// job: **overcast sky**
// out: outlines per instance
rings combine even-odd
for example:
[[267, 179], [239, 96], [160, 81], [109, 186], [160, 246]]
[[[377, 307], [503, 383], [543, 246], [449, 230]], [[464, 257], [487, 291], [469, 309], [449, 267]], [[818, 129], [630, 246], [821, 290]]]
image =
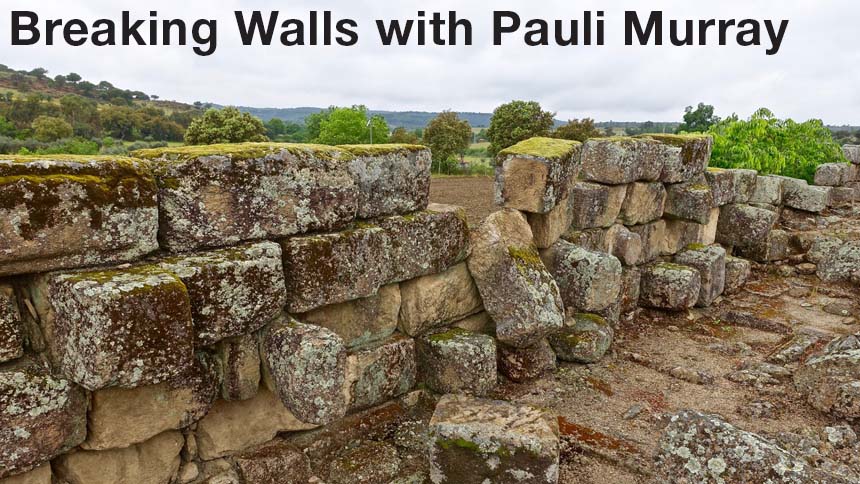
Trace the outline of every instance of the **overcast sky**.
[[[744, 116], [765, 105], [781, 116], [824, 119], [828, 124], [860, 124], [860, 3], [856, 0], [605, 0], [601, 1], [545, 0], [459, 1], [445, 0], [149, 0], [143, 9], [139, 0], [0, 0], [0, 62], [16, 68], [46, 67], [52, 75], [73, 71], [92, 81], [108, 80], [118, 86], [160, 95], [164, 99], [262, 107], [285, 107], [366, 104], [373, 109], [487, 111], [511, 99], [534, 99], [563, 118], [593, 117], [598, 120], [679, 120], [685, 106], [703, 101], [715, 105], [720, 116], [736, 112]], [[11, 47], [11, 10], [34, 10], [44, 20], [79, 18], [91, 23], [98, 18], [120, 19], [124, 8], [140, 18], [148, 18], [150, 9], [158, 10], [159, 18], [217, 19], [219, 44], [215, 55], [200, 58], [188, 47], [81, 47], [55, 46]], [[691, 19], [786, 19], [790, 21], [781, 50], [774, 56], [765, 55], [766, 47], [737, 47], [731, 30], [728, 46], [720, 47], [713, 35], [709, 47], [624, 46], [624, 10], [663, 11], [666, 18]], [[280, 10], [282, 18], [306, 19], [308, 10], [332, 10], [336, 19], [351, 18], [358, 22], [359, 43], [352, 47], [324, 47], [242, 46], [233, 12], [257, 10]], [[515, 10], [522, 18], [567, 19], [581, 18], [583, 11], [605, 9], [607, 45], [599, 47], [526, 47], [520, 35], [508, 35], [502, 47], [492, 46], [492, 10]], [[382, 47], [373, 20], [414, 17], [418, 9], [447, 12], [451, 10], [472, 21], [474, 32], [473, 46]]]

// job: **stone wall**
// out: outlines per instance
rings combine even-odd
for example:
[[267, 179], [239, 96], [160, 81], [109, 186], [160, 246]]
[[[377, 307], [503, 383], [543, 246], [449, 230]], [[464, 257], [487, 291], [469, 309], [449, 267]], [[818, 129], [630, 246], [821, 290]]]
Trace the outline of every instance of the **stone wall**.
[[[277, 482], [273, 473], [307, 468], [307, 457], [273, 438], [327, 425], [406, 393], [419, 385], [433, 392], [484, 396], [493, 390], [499, 373], [516, 382], [530, 379], [554, 368], [557, 360], [585, 363], [596, 361], [609, 349], [618, 320], [642, 306], [672, 311], [710, 304], [725, 291], [737, 290], [750, 272], [750, 260], [769, 262], [793, 256], [796, 246], [820, 256], [822, 277], [851, 278], [851, 269], [828, 261], [827, 246], [854, 255], [854, 246], [845, 241], [807, 240], [776, 227], [781, 214], [819, 212], [836, 202], [833, 189], [748, 171], [707, 169], [712, 142], [708, 137], [655, 135], [574, 142], [537, 138], [503, 151], [497, 161], [497, 211], [478, 227], [468, 227], [462, 208], [429, 204], [430, 154], [424, 147], [399, 145], [326, 147], [309, 145], [253, 144], [145, 150], [131, 158], [53, 157], [0, 157], [0, 481], [4, 483], [148, 483], [249, 482]], [[429, 455], [434, 483], [463, 469], [437, 440]], [[549, 482], [558, 460], [558, 448], [526, 463], [514, 458], [500, 464], [515, 473], [524, 466], [543, 466]], [[458, 422], [455, 399], [447, 401], [445, 420]], [[540, 438], [552, 440], [553, 424], [541, 425]], [[507, 408], [486, 404], [504, 416]]]

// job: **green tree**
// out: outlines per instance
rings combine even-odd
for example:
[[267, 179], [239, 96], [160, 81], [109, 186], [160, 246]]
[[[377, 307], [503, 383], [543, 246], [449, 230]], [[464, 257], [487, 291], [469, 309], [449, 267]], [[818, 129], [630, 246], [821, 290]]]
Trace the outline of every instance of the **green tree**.
[[313, 140], [317, 140], [320, 135], [321, 123], [328, 118], [335, 107], [329, 107], [328, 109], [308, 115], [305, 119], [305, 123], [308, 139]]
[[533, 137], [549, 135], [554, 124], [554, 113], [543, 111], [539, 103], [532, 101], [513, 101], [498, 107], [495, 111], [486, 134], [490, 143], [489, 152], [493, 157], [500, 151], [517, 143]]
[[198, 145], [222, 143], [234, 143], [267, 141], [266, 128], [261, 120], [247, 113], [240, 112], [237, 108], [230, 107], [222, 109], [209, 109], [200, 117], [192, 121], [185, 134], [185, 142], [190, 145]]
[[100, 111], [100, 124], [105, 135], [122, 140], [132, 140], [137, 138], [140, 134], [141, 122], [141, 118], [137, 116], [133, 108], [125, 106], [109, 106]]
[[678, 132], [706, 132], [714, 125], [720, 122], [720, 118], [714, 115], [714, 106], [701, 103], [700, 102], [695, 110], [692, 106], [685, 107], [684, 122], [678, 128]]
[[71, 125], [61, 118], [46, 116], [39, 116], [32, 122], [33, 136], [36, 140], [43, 142], [51, 142], [70, 137], [73, 135], [73, 129]]
[[95, 133], [99, 127], [99, 121], [98, 106], [96, 102], [76, 95], [65, 95], [60, 100], [61, 112], [65, 120], [69, 122], [73, 127], [78, 135]]
[[569, 120], [567, 124], [556, 129], [552, 137], [583, 142], [590, 138], [596, 138], [602, 136], [601, 130], [595, 127], [594, 120], [590, 118], [585, 118], [581, 120], [575, 119]]
[[[368, 121], [368, 114], [366, 106], [354, 106], [350, 108], [333, 108], [328, 116], [320, 121], [320, 132], [316, 142], [329, 145], [356, 144], [369, 143], [371, 131]], [[375, 114], [370, 119], [370, 124], [372, 128], [373, 143], [386, 143], [389, 139], [389, 128], [384, 118]]]
[[407, 144], [420, 144], [421, 140], [417, 134], [413, 131], [411, 132], [406, 129], [407, 128], [399, 127], [395, 128], [390, 137], [390, 143]]
[[0, 115], [0, 136], [14, 137], [16, 135], [16, 131], [15, 126], [4, 117]]
[[267, 132], [267, 136], [271, 139], [277, 139], [286, 134], [287, 127], [283, 120], [278, 118], [274, 118], [265, 123]]
[[462, 156], [471, 143], [472, 133], [470, 124], [465, 120], [461, 120], [456, 112], [444, 111], [429, 122], [424, 131], [424, 141], [431, 149], [434, 161], [437, 165], [445, 162], [456, 155]]
[[76, 83], [81, 82], [82, 78], [79, 74], [75, 73], [71, 73], [66, 76], [66, 80], [71, 83]]

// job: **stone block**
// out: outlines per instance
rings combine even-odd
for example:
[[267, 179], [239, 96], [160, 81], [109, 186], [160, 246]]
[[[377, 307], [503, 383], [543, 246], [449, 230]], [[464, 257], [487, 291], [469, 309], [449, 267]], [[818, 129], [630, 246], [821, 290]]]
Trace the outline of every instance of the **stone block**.
[[613, 338], [613, 331], [611, 325], [602, 317], [597, 315], [580, 313], [569, 316], [566, 321], [565, 326], [560, 332], [551, 336], [549, 340], [558, 357], [564, 361], [587, 364], [599, 362], [610, 348]]
[[342, 338], [347, 347], [353, 348], [361, 345], [383, 340], [388, 337], [396, 330], [401, 309], [401, 292], [399, 284], [390, 284], [380, 288], [377, 294], [368, 297], [322, 307], [306, 313], [295, 315], [296, 319], [302, 322], [324, 327], [332, 331]]
[[638, 181], [657, 181], [663, 169], [663, 151], [660, 144], [650, 139], [618, 137], [588, 139], [585, 143], [582, 154], [582, 177], [586, 180], [611, 185], [622, 185]]
[[791, 240], [791, 236], [788, 232], [778, 229], [774, 229], [763, 239], [758, 241], [753, 244], [736, 248], [736, 252], [738, 256], [742, 257], [763, 263], [778, 261], [787, 259], [792, 255]]
[[282, 242], [287, 294], [287, 310], [291, 313], [302, 313], [324, 306], [372, 296], [391, 274], [389, 256], [391, 249], [391, 241], [385, 230], [375, 225], [343, 232], [290, 238]]
[[490, 316], [484, 311], [463, 319], [454, 323], [452, 326], [470, 331], [472, 332], [486, 334], [493, 336], [495, 335], [495, 324]]
[[424, 146], [394, 144], [390, 145], [342, 145], [337, 147], [347, 151], [354, 157], [347, 162], [347, 168], [358, 190], [357, 217], [363, 219], [414, 212], [424, 210], [428, 205], [432, 162], [430, 150]]
[[103, 450], [126, 447], [146, 441], [165, 431], [181, 429], [194, 423], [206, 415], [217, 396], [220, 385], [218, 362], [212, 357], [201, 353], [193, 366], [186, 371], [186, 375], [171, 382], [129, 389], [107, 388], [92, 393], [88, 418], [88, 434], [82, 448], [89, 450]]
[[410, 336], [418, 336], [428, 331], [449, 325], [454, 322], [481, 311], [483, 306], [482, 300], [466, 263], [461, 263], [441, 273], [422, 277], [402, 283], [400, 287], [402, 302], [399, 315], [399, 326], [401, 331]]
[[736, 194], [735, 181], [736, 175], [733, 171], [716, 168], [708, 168], [705, 172], [705, 179], [708, 186], [710, 187], [712, 195], [712, 208], [720, 207], [730, 203], [735, 203]]
[[848, 181], [848, 169], [850, 165], [845, 163], [828, 163], [817, 166], [814, 178], [814, 185], [821, 186], [838, 187], [843, 185]]
[[860, 165], [854, 164], [849, 164], [846, 170], [845, 177], [845, 184], [848, 185], [855, 182], [860, 182]]
[[831, 191], [831, 206], [841, 206], [850, 205], [860, 200], [860, 191], [852, 187], [833, 187]]
[[10, 361], [23, 356], [23, 352], [24, 332], [20, 314], [12, 286], [4, 284], [0, 284], [0, 363]]
[[547, 138], [532, 138], [508, 148], [499, 153], [496, 160], [495, 181], [496, 202], [498, 206], [534, 213], [548, 213], [559, 203], [566, 198], [571, 180], [577, 177], [580, 167], [581, 142]]
[[497, 347], [498, 359], [498, 369], [506, 378], [519, 383], [536, 379], [547, 373], [552, 371], [557, 367], [556, 356], [552, 348], [547, 340], [542, 340], [530, 348], [515, 348], [501, 345]]
[[114, 157], [41, 155], [37, 156], [0, 156], [0, 276], [42, 272], [69, 268], [131, 261], [158, 249], [158, 212], [156, 184], [150, 171], [143, 163], [127, 158]]
[[591, 251], [605, 251], [606, 243], [606, 229], [597, 229], [577, 230], [571, 229], [561, 239]]
[[851, 163], [856, 165], [860, 165], [860, 146], [856, 145], [844, 145], [843, 148], [843, 152], [846, 157]]
[[244, 335], [234, 338], [225, 339], [219, 342], [215, 349], [215, 354], [221, 367], [221, 373], [222, 377], [220, 393], [223, 399], [229, 401], [236, 401], [247, 400], [254, 397], [257, 393], [261, 379], [261, 361], [259, 351], [259, 345], [255, 335]]
[[702, 224], [708, 224], [711, 210], [715, 206], [713, 194], [710, 188], [704, 180], [695, 180], [690, 182], [667, 185], [667, 199], [665, 213], [668, 218], [673, 218], [692, 221]]
[[615, 186], [584, 182], [576, 182], [572, 188], [572, 219], [571, 226], [575, 229], [607, 228], [614, 224], [621, 211], [627, 190], [626, 186], [620, 185]]
[[468, 261], [468, 266], [480, 293], [486, 311], [496, 324], [496, 336], [502, 343], [516, 347], [529, 347], [562, 326], [564, 315], [563, 305], [557, 284], [545, 266], [532, 242], [532, 234], [524, 216], [514, 210], [503, 210], [491, 214], [472, 234], [472, 254]]
[[560, 451], [558, 423], [556, 417], [543, 410], [530, 406], [519, 406], [507, 402], [486, 400], [457, 395], [446, 395], [440, 400], [430, 421], [431, 446], [429, 450], [430, 478], [433, 483], [483, 484], [487, 482], [508, 483], [523, 482], [548, 484], [557, 482]]
[[607, 230], [605, 251], [615, 257], [624, 265], [630, 266], [636, 265], [641, 261], [642, 253], [642, 240], [639, 234], [632, 232], [622, 225], [616, 225]]
[[261, 353], [264, 371], [264, 381], [269, 389], [277, 394], [286, 407], [303, 422], [324, 425], [340, 418], [346, 414], [348, 403], [343, 391], [346, 374], [347, 353], [342, 339], [330, 330], [317, 326], [299, 323], [291, 318], [286, 318], [273, 322], [263, 330], [261, 342]]
[[622, 272], [621, 287], [619, 298], [619, 312], [628, 313], [635, 311], [638, 307], [641, 279], [641, 270], [637, 267], [624, 267]]
[[737, 257], [727, 256], [726, 261], [725, 293], [731, 295], [739, 292], [750, 277], [752, 268], [750, 261]]
[[662, 217], [664, 212], [667, 195], [666, 191], [662, 183], [648, 183], [636, 182], [628, 185], [625, 196], [619, 216], [619, 221], [625, 225], [638, 225], [652, 222]]
[[68, 378], [91, 391], [114, 386], [126, 388], [157, 384], [181, 376], [184, 370], [194, 363], [194, 335], [188, 290], [178, 277], [155, 266], [146, 266], [65, 273], [54, 273], [36, 278], [31, 295], [40, 315], [40, 319], [54, 359], [60, 371]]
[[401, 466], [401, 459], [398, 454], [398, 450], [392, 445], [387, 443], [374, 441], [365, 441], [346, 451], [333, 460], [329, 465], [327, 484], [351, 484], [355, 483], [384, 484], [400, 481], [397, 477]]
[[640, 291], [640, 305], [651, 308], [674, 311], [679, 311], [689, 309], [695, 306], [699, 298], [701, 290], [701, 277], [698, 271], [691, 267], [666, 263], [656, 263], [643, 268]]
[[819, 213], [825, 210], [830, 204], [830, 196], [832, 188], [828, 187], [811, 186], [804, 180], [795, 179], [784, 177], [784, 202], [787, 207], [808, 212]]
[[755, 191], [758, 174], [757, 170], [741, 169], [729, 169], [724, 171], [726, 171], [731, 173], [733, 177], [734, 197], [730, 203], [749, 203]]
[[113, 484], [121, 482], [132, 482], [140, 484], [163, 484], [169, 482], [178, 470], [181, 462], [180, 452], [184, 444], [184, 438], [179, 431], [168, 431], [153, 438], [146, 442], [125, 448], [100, 451], [80, 451], [64, 455], [55, 461], [54, 468], [57, 476], [69, 484]]
[[721, 208], [718, 224], [716, 241], [725, 246], [748, 247], [753, 246], [766, 238], [773, 228], [778, 218], [778, 213], [769, 210], [741, 204], [731, 204]]
[[697, 307], [708, 307], [724, 292], [726, 280], [726, 250], [717, 245], [709, 246], [689, 246], [673, 258], [677, 264], [695, 268], [699, 272], [701, 281], [699, 297], [696, 303]]
[[308, 457], [298, 449], [281, 440], [277, 439], [246, 451], [234, 457], [236, 471], [242, 481], [249, 483], [284, 484], [306, 484], [313, 475]]
[[158, 186], [159, 206], [160, 240], [164, 248], [174, 252], [233, 245], [246, 240], [275, 239], [312, 231], [327, 231], [342, 228], [354, 220], [358, 207], [359, 191], [346, 163], [355, 157], [345, 151], [333, 147], [264, 143], [178, 147], [137, 151], [135, 156], [152, 161]]
[[667, 134], [645, 134], [640, 137], [659, 141], [662, 145], [661, 153], [663, 166], [660, 181], [664, 183], [678, 183], [685, 182], [703, 173], [709, 163], [713, 145], [713, 139], [710, 135], [692, 134], [681, 135]]
[[860, 241], [851, 241], [841, 245], [828, 255], [823, 257], [818, 264], [817, 274], [822, 280], [831, 282], [842, 281], [849, 281], [853, 273], [857, 271], [860, 266]]
[[12, 476], [5, 479], [0, 479], [0, 484], [53, 484], [53, 476], [50, 463], [46, 463], [28, 472]]
[[629, 230], [639, 235], [642, 241], [642, 262], [645, 263], [653, 261], [661, 255], [666, 235], [666, 230], [667, 222], [662, 219], [651, 223], [628, 227]]
[[665, 237], [661, 253], [664, 255], [674, 255], [681, 251], [686, 247], [692, 244], [698, 244], [705, 245], [707, 225], [685, 220], [674, 219], [666, 221], [666, 226]]
[[414, 340], [400, 335], [395, 335], [387, 340], [361, 348], [349, 354], [347, 361], [346, 387], [350, 396], [350, 411], [361, 410], [377, 405], [406, 393], [416, 384], [416, 353]]
[[457, 328], [453, 328], [446, 331], [425, 336], [416, 340], [416, 347], [418, 366], [418, 379], [434, 391], [440, 393], [465, 393], [475, 395], [485, 395], [496, 386], [497, 355], [495, 342], [491, 336], [471, 332]]
[[251, 333], [259, 329], [278, 314], [285, 304], [286, 296], [281, 250], [279, 244], [268, 242], [190, 255], [170, 257], [158, 261], [158, 265], [167, 271], [178, 276], [186, 287], [190, 300], [197, 346], [208, 346], [226, 338]]
[[86, 425], [87, 399], [84, 392], [68, 380], [50, 375], [47, 370], [28, 359], [4, 366], [0, 371], [0, 479], [28, 471], [78, 446], [86, 437]]
[[554, 209], [545, 214], [526, 213], [527, 219], [532, 231], [535, 245], [540, 249], [547, 248], [561, 238], [568, 230], [571, 226], [575, 211], [573, 194], [569, 194], [564, 200], [560, 201]]
[[782, 177], [768, 175], [763, 176], [758, 176], [756, 180], [755, 188], [749, 200], [749, 204], [765, 204], [777, 206], [781, 205], [783, 201], [784, 189]]
[[[846, 387], [852, 385], [856, 387], [860, 385], [860, 364], [860, 349], [854, 348], [845, 349], [827, 349], [821, 354], [816, 355], [806, 360], [794, 374], [794, 385], [801, 394], [806, 396], [807, 402], [814, 408], [822, 412], [831, 414], [837, 418], [852, 419], [860, 417], [860, 406], [856, 405], [857, 392]], [[845, 405], [845, 396], [850, 396], [855, 404]]]
[[560, 241], [542, 253], [542, 259], [559, 286], [566, 310], [597, 311], [607, 308], [618, 299], [621, 284], [622, 266], [619, 260], [613, 256], [603, 253], [589, 251], [564, 241]]

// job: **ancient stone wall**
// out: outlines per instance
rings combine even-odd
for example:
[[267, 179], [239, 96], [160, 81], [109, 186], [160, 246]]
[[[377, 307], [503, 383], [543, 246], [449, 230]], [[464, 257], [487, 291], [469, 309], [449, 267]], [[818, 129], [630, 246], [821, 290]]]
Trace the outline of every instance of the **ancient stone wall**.
[[[557, 359], [585, 363], [599, 360], [611, 344], [615, 324], [640, 306], [673, 311], [706, 305], [743, 284], [753, 262], [772, 262], [805, 253], [819, 254], [816, 268], [824, 279], [860, 277], [850, 262], [860, 251], [853, 241], [808, 239], [777, 226], [780, 221], [855, 200], [834, 194], [856, 188], [858, 155], [847, 168], [821, 168], [821, 183], [836, 183], [827, 170], [839, 172], [839, 188], [811, 186], [798, 180], [759, 176], [754, 171], [707, 169], [712, 144], [709, 137], [657, 135], [572, 142], [537, 138], [503, 151], [497, 161], [497, 211], [478, 227], [469, 227], [461, 208], [429, 204], [430, 154], [424, 147], [399, 145], [326, 147], [309, 145], [252, 144], [146, 150], [131, 158], [53, 157], [0, 157], [0, 481], [4, 483], [196, 483], [223, 476], [225, 482], [283, 482], [285, 467], [296, 480], [310, 474], [307, 456], [273, 438], [325, 426], [421, 387], [438, 394], [487, 395], [500, 374], [514, 381], [525, 381], [555, 367]], [[540, 482], [554, 482], [559, 453], [556, 423], [536, 409], [526, 426], [508, 404], [446, 396], [431, 424], [430, 477], [435, 482], [480, 482], [490, 474], [540, 475]], [[476, 424], [474, 408], [487, 409]]]

